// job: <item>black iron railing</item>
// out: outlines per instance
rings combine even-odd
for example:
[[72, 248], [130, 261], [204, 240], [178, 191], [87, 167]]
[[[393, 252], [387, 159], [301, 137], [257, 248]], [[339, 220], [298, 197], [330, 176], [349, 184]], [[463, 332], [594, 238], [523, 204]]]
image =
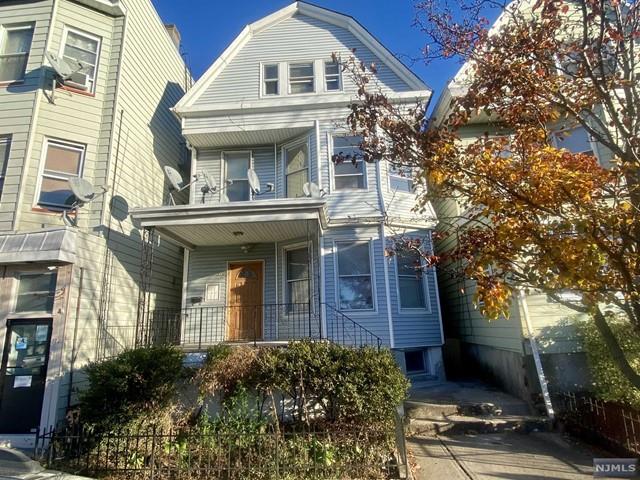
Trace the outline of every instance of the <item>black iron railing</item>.
[[125, 348], [156, 345], [176, 345], [187, 350], [200, 351], [218, 343], [229, 342], [249, 343], [268, 342], [285, 342], [304, 339], [327, 340], [341, 345], [353, 347], [370, 346], [380, 349], [383, 343], [381, 338], [329, 304], [313, 305], [306, 303], [289, 303], [246, 306], [196, 306], [183, 309], [160, 308], [148, 311], [138, 320], [138, 325], [110, 326], [103, 336], [104, 357], [112, 356]]
[[379, 350], [382, 346], [382, 339], [366, 328], [356, 322], [342, 312], [329, 304], [325, 304], [326, 316], [326, 339], [344, 346], [349, 346], [358, 347], [367, 345], [375, 347]]

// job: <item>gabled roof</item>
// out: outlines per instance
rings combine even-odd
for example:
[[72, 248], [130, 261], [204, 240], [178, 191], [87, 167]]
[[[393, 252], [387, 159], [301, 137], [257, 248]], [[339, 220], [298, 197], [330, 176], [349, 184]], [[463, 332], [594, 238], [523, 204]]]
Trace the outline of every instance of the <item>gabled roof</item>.
[[388, 67], [401, 79], [415, 91], [432, 91], [423, 81], [399, 60], [353, 17], [301, 1], [296, 2], [246, 26], [236, 38], [209, 68], [190, 90], [178, 103], [175, 107], [176, 111], [184, 110], [193, 105], [198, 98], [211, 84], [252, 37], [277, 23], [289, 18], [298, 13], [347, 29], [351, 33], [368, 48]]

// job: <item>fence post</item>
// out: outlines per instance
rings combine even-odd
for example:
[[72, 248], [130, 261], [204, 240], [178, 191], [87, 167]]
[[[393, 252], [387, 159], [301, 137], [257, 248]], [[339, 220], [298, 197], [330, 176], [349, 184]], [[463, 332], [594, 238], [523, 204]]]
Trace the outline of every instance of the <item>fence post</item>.
[[150, 480], [154, 480], [155, 476], [155, 454], [156, 432], [156, 425], [154, 425], [152, 429], [152, 443], [151, 447], [150, 466]]
[[198, 349], [201, 350], [202, 338], [203, 318], [203, 310], [202, 306], [199, 310], [199, 316], [200, 314], [199, 322], [199, 326], [198, 345]]

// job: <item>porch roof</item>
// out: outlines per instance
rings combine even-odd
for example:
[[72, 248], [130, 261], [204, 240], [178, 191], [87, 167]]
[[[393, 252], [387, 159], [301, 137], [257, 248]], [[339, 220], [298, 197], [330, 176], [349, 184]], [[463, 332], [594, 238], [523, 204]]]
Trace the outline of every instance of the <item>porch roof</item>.
[[280, 144], [304, 134], [314, 127], [313, 122], [301, 122], [272, 125], [265, 125], [261, 123], [252, 124], [242, 119], [238, 125], [213, 127], [207, 125], [206, 120], [202, 126], [196, 119], [191, 122], [186, 122], [182, 133], [192, 146], [199, 148], [217, 148], [231, 145], [235, 147], [261, 145]]
[[323, 230], [327, 225], [327, 217], [324, 199], [299, 198], [295, 199], [279, 199], [197, 205], [180, 205], [132, 209], [131, 217], [142, 227], [154, 227], [157, 232], [190, 249], [200, 246], [214, 246], [274, 242], [303, 237], [307, 236], [309, 225], [318, 226]]

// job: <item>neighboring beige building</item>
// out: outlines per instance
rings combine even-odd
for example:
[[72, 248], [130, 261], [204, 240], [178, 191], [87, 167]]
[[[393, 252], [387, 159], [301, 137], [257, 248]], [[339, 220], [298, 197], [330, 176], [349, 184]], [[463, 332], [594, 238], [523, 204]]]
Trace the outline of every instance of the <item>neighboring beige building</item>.
[[[180, 123], [170, 110], [184, 94], [191, 80], [178, 49], [179, 36], [174, 27], [165, 28], [149, 0], [18, 0], [0, 3], [0, 330], [2, 357], [0, 376], [0, 440], [16, 445], [28, 445], [37, 429], [48, 428], [63, 417], [82, 379], [77, 372], [82, 365], [133, 344], [136, 329], [117, 327], [135, 324], [140, 301], [160, 306], [179, 306], [183, 255], [180, 247], [155, 239], [153, 277], [145, 276], [141, 230], [129, 220], [129, 208], [162, 203], [167, 190], [162, 166], [169, 165], [188, 171], [188, 154], [180, 133]], [[73, 212], [68, 178], [81, 177], [107, 193]], [[52, 55], [63, 59], [63, 66], [81, 69], [64, 80], [52, 69]], [[141, 284], [149, 294], [139, 297]]]
[[[478, 306], [474, 304], [475, 282], [444, 273], [439, 276], [445, 338], [445, 360], [449, 376], [479, 374], [502, 385], [507, 390], [535, 404], [541, 392], [540, 383], [534, 363], [526, 317], [530, 318], [531, 330], [539, 351], [544, 372], [550, 391], [583, 390], [589, 388], [589, 377], [585, 355], [581, 347], [574, 324], [580, 314], [551, 300], [545, 294], [529, 294], [522, 299], [519, 295], [514, 298], [509, 317], [490, 321], [480, 313]], [[597, 157], [602, 165], [609, 165], [611, 154], [607, 149], [592, 140], [584, 128], [579, 127], [563, 134], [564, 138], [558, 141], [558, 146], [576, 153], [590, 153]], [[453, 80], [448, 83], [437, 102], [432, 115], [432, 125], [437, 126], [447, 117], [452, 100], [464, 94], [464, 76], [466, 70], [464, 66]], [[459, 201], [449, 199], [434, 202], [440, 230], [447, 231], [453, 223], [458, 228], [465, 228], [465, 208]], [[498, 132], [498, 127], [483, 114], [471, 119], [458, 131], [462, 143], [470, 143], [487, 134], [504, 135]], [[445, 252], [455, 246], [456, 236], [451, 235], [436, 243], [436, 252]]]

